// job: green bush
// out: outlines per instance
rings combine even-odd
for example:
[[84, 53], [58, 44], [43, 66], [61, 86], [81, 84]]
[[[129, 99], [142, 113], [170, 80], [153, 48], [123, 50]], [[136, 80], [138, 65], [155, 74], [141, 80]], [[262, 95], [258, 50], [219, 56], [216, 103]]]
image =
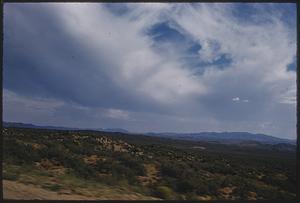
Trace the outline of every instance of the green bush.
[[182, 180], [178, 181], [177, 186], [177, 191], [181, 193], [182, 193], [192, 192], [197, 187], [196, 182], [190, 179], [188, 180]]
[[162, 199], [173, 200], [171, 199], [176, 199], [175, 195], [171, 188], [170, 188], [166, 186], [158, 186], [155, 191], [155, 195], [160, 198]]
[[146, 175], [146, 171], [144, 167], [142, 162], [129, 154], [124, 153], [120, 153], [117, 155], [119, 155], [118, 159], [124, 166], [129, 168], [137, 175], [143, 176]]
[[58, 191], [62, 189], [62, 186], [58, 184], [45, 184], [41, 186], [43, 187], [42, 188], [51, 190], [52, 191]]
[[163, 176], [168, 176], [172, 177], [181, 178], [182, 173], [182, 169], [183, 171], [185, 167], [180, 166], [178, 163], [174, 162], [175, 163], [171, 162], [166, 162], [168, 163], [163, 163], [161, 167], [161, 172]]
[[10, 180], [15, 181], [19, 179], [20, 174], [16, 173], [8, 172], [3, 172], [3, 179], [8, 180]]
[[202, 184], [198, 184], [197, 189], [196, 187], [196, 192], [198, 195], [209, 194], [209, 189], [207, 185], [208, 184], [203, 183]]

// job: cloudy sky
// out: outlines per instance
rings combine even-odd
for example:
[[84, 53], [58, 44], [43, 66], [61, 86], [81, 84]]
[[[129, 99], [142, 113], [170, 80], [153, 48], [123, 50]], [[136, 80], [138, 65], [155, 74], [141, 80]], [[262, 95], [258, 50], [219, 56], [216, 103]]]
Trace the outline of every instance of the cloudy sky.
[[254, 133], [264, 133], [275, 136], [296, 139], [296, 4], [245, 4], [197, 3], [187, 4], [145, 3], [141, 4], [67, 3], [30, 3], [22, 4], [4, 3], [4, 55], [3, 78], [3, 120], [36, 124], [74, 127], [109, 128], [124, 128], [134, 132], [161, 131], [184, 132], [217, 131], [246, 131]]

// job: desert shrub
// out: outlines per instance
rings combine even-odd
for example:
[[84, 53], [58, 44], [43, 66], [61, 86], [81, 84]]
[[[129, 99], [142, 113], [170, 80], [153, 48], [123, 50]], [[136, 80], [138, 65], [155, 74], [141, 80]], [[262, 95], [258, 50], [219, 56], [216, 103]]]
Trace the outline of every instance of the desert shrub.
[[16, 157], [19, 162], [23, 164], [24, 163], [25, 163], [29, 164], [40, 160], [40, 156], [33, 150], [32, 146], [28, 145], [26, 145], [18, 144], [18, 145], [11, 149], [12, 150], [11, 152], [14, 157]]
[[96, 170], [97, 170], [101, 172], [110, 173], [112, 170], [112, 166], [114, 161], [112, 159], [108, 158], [105, 161], [101, 160], [99, 160], [97, 161], [95, 166]]
[[233, 169], [233, 168], [228, 166], [221, 162], [217, 162], [211, 161], [213, 162], [206, 163], [201, 166], [201, 168], [208, 171], [212, 173], [219, 173], [228, 175], [232, 175], [236, 173]]
[[262, 182], [263, 181], [268, 184], [273, 185], [275, 185], [283, 189], [284, 190], [295, 192], [296, 192], [296, 184], [292, 181], [288, 179], [286, 180], [282, 180], [275, 178], [277, 177], [272, 176], [268, 175], [270, 176], [265, 176], [262, 178]]
[[67, 148], [71, 153], [75, 153], [76, 154], [81, 152], [81, 148], [78, 144], [68, 140], [65, 140], [63, 144], [65, 148]]
[[103, 160], [99, 160], [96, 162], [95, 169], [100, 172], [110, 174], [118, 180], [123, 179], [129, 180], [127, 181], [132, 184], [137, 182], [136, 177], [138, 175], [140, 175], [145, 174], [145, 170], [143, 165], [140, 163], [131, 159], [126, 158], [122, 158], [118, 157], [122, 160], [119, 162], [110, 158], [107, 158], [104, 162]]
[[141, 176], [146, 175], [146, 172], [142, 162], [138, 160], [137, 160], [133, 157], [128, 154], [123, 154], [123, 155], [119, 157], [120, 162], [121, 160], [122, 165], [123, 165], [129, 168], [134, 171], [134, 172], [136, 175], [140, 175]]
[[134, 182], [135, 177], [135, 173], [130, 168], [123, 165], [117, 163], [113, 163], [112, 168], [112, 175], [118, 177], [126, 178], [127, 179], [131, 181], [129, 182]]
[[183, 193], [191, 192], [195, 189], [197, 188], [197, 184], [196, 181], [195, 181], [191, 179], [186, 179], [182, 180], [179, 180], [177, 184], [176, 185], [176, 186], [178, 192]]
[[68, 156], [63, 160], [60, 162], [67, 168], [71, 168], [75, 173], [81, 177], [86, 178], [93, 178], [95, 177], [97, 172], [95, 168], [86, 164], [81, 157], [77, 156]]
[[182, 173], [185, 167], [181, 166], [178, 163], [174, 162], [176, 163], [170, 162], [165, 162], [167, 163], [163, 163], [161, 167], [161, 174], [164, 176], [168, 176], [172, 177], [181, 178]]
[[77, 148], [77, 152], [78, 154], [87, 155], [89, 156], [94, 154], [95, 152], [94, 147], [95, 149], [95, 147], [94, 143], [89, 143], [85, 142], [81, 144], [83, 145]]
[[235, 194], [239, 196], [240, 196], [241, 199], [247, 199], [247, 195], [249, 191], [255, 191], [256, 193], [255, 187], [251, 181], [246, 179], [241, 179], [241, 181], [239, 185], [237, 185], [236, 189], [234, 191]]
[[206, 183], [201, 183], [197, 185], [196, 192], [198, 195], [209, 194], [209, 188]]
[[216, 194], [218, 189], [221, 188], [221, 184], [223, 183], [216, 178], [213, 179], [205, 182], [205, 183], [208, 189], [207, 188], [208, 194], [213, 195], [215, 195]]
[[165, 199], [170, 200], [175, 199], [175, 195], [171, 188], [170, 188], [166, 186], [158, 186], [154, 192], [154, 195], [162, 199]]
[[279, 197], [276, 199], [283, 199], [281, 200], [285, 199], [283, 200], [295, 199], [295, 195], [290, 194], [292, 193], [289, 193], [282, 191], [280, 192], [279, 192], [277, 197]]
[[20, 175], [19, 173], [9, 172], [3, 172], [3, 179], [6, 180], [10, 180], [15, 181], [19, 179]]
[[58, 184], [45, 184], [41, 186], [43, 187], [42, 188], [51, 190], [52, 191], [58, 191], [62, 189], [62, 186]]
[[102, 183], [104, 183], [108, 185], [114, 186], [117, 185], [120, 180], [118, 178], [114, 176], [107, 176], [105, 177], [98, 177], [97, 180]]
[[63, 161], [68, 155], [66, 148], [62, 144], [58, 143], [56, 143], [48, 145], [48, 147], [41, 150], [41, 152], [40, 152], [43, 157], [47, 159], [56, 159], [60, 161]]

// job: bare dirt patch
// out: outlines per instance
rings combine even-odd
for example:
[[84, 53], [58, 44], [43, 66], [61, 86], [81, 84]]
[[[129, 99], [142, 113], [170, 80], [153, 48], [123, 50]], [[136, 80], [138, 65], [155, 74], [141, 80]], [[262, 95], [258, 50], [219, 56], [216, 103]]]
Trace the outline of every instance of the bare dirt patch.
[[138, 178], [143, 185], [146, 185], [151, 184], [157, 182], [158, 178], [159, 179], [158, 175], [158, 171], [155, 165], [153, 164], [145, 164], [146, 176], [139, 176]]
[[82, 189], [81, 192], [83, 194], [75, 194], [68, 190], [63, 190], [55, 192], [47, 190], [35, 185], [28, 184], [28, 185], [14, 181], [3, 180], [3, 193], [4, 199], [27, 200], [146, 200], [157, 199], [152, 197], [148, 197], [138, 193], [123, 193], [125, 192], [118, 189], [114, 189], [109, 187], [104, 187], [100, 189], [93, 191]]

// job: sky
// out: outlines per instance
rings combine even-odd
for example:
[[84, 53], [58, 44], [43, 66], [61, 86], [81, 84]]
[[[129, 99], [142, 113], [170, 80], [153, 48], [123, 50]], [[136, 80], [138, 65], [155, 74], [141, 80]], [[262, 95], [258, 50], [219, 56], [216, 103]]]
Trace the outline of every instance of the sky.
[[83, 128], [123, 128], [133, 132], [193, 132], [212, 131], [217, 132], [234, 131], [266, 134], [284, 138], [296, 139], [296, 4], [286, 3], [128, 3], [4, 3], [3, 78], [3, 121]]

